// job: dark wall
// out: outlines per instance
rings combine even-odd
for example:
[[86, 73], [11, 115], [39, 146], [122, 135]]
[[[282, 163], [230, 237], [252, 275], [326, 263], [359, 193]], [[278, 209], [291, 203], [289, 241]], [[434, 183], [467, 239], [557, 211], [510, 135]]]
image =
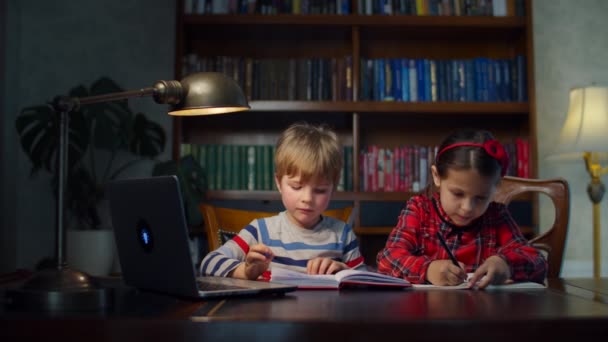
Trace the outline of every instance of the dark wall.
[[[7, 5], [5, 0], [0, 0], [0, 134], [5, 131], [5, 93], [5, 79], [6, 60], [4, 51], [6, 51], [6, 36], [7, 14]], [[0, 189], [0, 250], [7, 252], [0, 254], [0, 270], [5, 269], [7, 265], [13, 264], [14, 260], [8, 260], [9, 255], [15, 255], [8, 243], [11, 240], [5, 227], [9, 223], [6, 221], [7, 215], [6, 210], [6, 190], [1, 182], [2, 186]], [[0, 138], [0, 180], [5, 178], [4, 166], [6, 162], [3, 151], [5, 151], [5, 142], [3, 138]]]
[[[158, 79], [174, 79], [175, 0], [60, 0], [50, 1], [28, 0], [0, 0], [0, 94], [2, 112], [1, 121], [0, 179], [2, 190], [2, 212], [0, 235], [0, 272], [21, 268], [32, 268], [41, 258], [54, 255], [54, 211], [55, 201], [50, 190], [50, 174], [41, 174], [33, 179], [29, 177], [30, 165], [18, 143], [14, 126], [15, 117], [23, 107], [44, 103], [57, 95], [66, 94], [70, 88], [80, 84], [89, 85], [101, 76], [111, 77], [124, 89], [137, 89], [150, 86]], [[135, 111], [144, 113], [165, 127], [169, 140], [163, 158], [170, 158], [171, 120], [166, 114], [166, 107], [155, 104], [151, 99], [135, 99], [129, 103]], [[137, 174], [149, 175], [151, 164], [132, 171]]]

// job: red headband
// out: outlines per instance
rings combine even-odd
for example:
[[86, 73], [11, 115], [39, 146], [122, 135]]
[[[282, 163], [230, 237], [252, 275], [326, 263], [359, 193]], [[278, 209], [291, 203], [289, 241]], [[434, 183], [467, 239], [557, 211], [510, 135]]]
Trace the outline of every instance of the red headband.
[[462, 142], [451, 144], [445, 147], [437, 153], [435, 160], [437, 160], [441, 154], [447, 150], [457, 147], [463, 146], [480, 147], [484, 149], [488, 154], [494, 158], [500, 163], [501, 167], [501, 176], [505, 176], [509, 165], [509, 157], [506, 152], [502, 145], [497, 140], [488, 140], [482, 144], [480, 143], [466, 142]]

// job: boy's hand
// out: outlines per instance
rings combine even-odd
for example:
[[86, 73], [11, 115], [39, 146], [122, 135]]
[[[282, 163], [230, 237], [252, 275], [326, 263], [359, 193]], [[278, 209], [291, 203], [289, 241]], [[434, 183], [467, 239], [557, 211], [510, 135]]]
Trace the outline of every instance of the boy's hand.
[[475, 287], [482, 289], [491, 284], [504, 284], [509, 282], [511, 277], [511, 272], [509, 267], [505, 260], [498, 256], [495, 255], [488, 258], [475, 272], [470, 280], [470, 287]]
[[427, 280], [434, 285], [445, 286], [453, 286], [458, 285], [462, 283], [466, 280], [467, 275], [464, 269], [464, 264], [460, 263], [460, 267], [456, 266], [449, 260], [434, 260], [429, 264], [426, 276]]
[[307, 274], [333, 274], [341, 270], [349, 268], [346, 264], [334, 260], [329, 258], [323, 257], [318, 257], [308, 261], [307, 266]]
[[245, 262], [240, 264], [232, 273], [232, 277], [252, 280], [256, 280], [263, 272], [267, 270], [270, 263], [274, 256], [270, 248], [263, 244], [258, 244], [250, 247], [250, 249], [245, 258]]

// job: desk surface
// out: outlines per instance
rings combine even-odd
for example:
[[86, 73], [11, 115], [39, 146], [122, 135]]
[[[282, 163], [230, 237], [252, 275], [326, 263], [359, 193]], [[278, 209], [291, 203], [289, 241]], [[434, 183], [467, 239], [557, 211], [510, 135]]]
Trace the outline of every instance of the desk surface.
[[483, 291], [459, 290], [407, 290], [375, 291], [367, 290], [335, 291], [298, 291], [281, 296], [268, 296], [222, 299], [211, 301], [188, 301], [117, 286], [112, 309], [104, 313], [47, 315], [42, 313], [25, 313], [0, 309], [0, 336], [19, 338], [57, 337], [80, 338], [87, 336], [87, 341], [119, 340], [181, 340], [229, 337], [265, 341], [269, 338], [289, 340], [373, 340], [394, 338], [421, 339], [428, 341], [469, 341], [473, 339], [490, 339], [494, 341], [536, 341], [559, 337], [582, 339], [608, 335], [608, 305], [591, 295], [593, 291], [572, 285], [564, 280], [557, 279], [549, 282], [549, 288], [541, 290]]

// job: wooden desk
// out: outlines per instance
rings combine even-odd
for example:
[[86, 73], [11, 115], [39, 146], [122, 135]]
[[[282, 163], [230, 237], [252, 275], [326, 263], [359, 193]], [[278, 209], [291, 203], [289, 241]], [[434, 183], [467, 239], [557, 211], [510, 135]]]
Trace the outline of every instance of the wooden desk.
[[570, 293], [575, 293], [580, 296], [588, 298], [604, 303], [608, 304], [608, 278], [601, 278], [597, 279], [591, 278], [570, 278], [566, 279], [563, 279], [563, 284], [569, 288]]
[[445, 290], [365, 291], [299, 291], [280, 296], [238, 298], [201, 302], [186, 301], [165, 296], [139, 292], [121, 287], [116, 288], [113, 309], [103, 313], [49, 315], [41, 313], [25, 313], [0, 309], [0, 337], [6, 341], [26, 338], [62, 338], [92, 341], [125, 340], [167, 341], [223, 339], [274, 340], [320, 341], [327, 340], [377, 341], [398, 339], [433, 341], [462, 341], [481, 340], [502, 341], [542, 341], [561, 337], [592, 340], [602, 336], [608, 336], [608, 304], [579, 295], [576, 287], [558, 279], [550, 282], [550, 288], [544, 290], [492, 291]]

